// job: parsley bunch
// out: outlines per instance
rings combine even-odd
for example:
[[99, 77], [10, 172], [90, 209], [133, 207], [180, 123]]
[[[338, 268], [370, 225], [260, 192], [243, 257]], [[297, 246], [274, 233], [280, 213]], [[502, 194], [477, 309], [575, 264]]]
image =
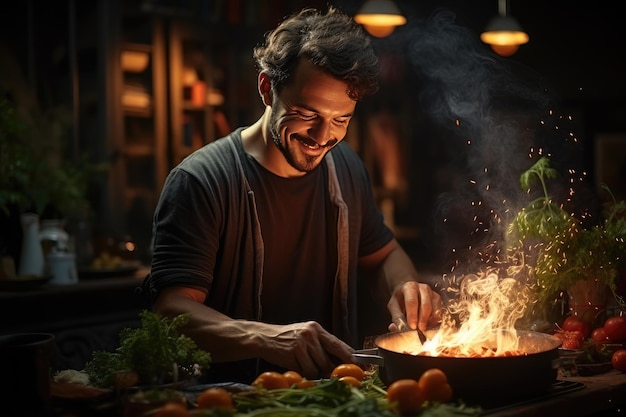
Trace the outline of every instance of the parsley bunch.
[[114, 352], [100, 351], [95, 351], [90, 362], [86, 364], [85, 370], [89, 376], [91, 384], [98, 387], [113, 387], [115, 383], [115, 374], [124, 371], [131, 371], [136, 372], [140, 385], [159, 385], [174, 382], [192, 377], [198, 372], [209, 367], [211, 360], [210, 353], [199, 349], [193, 340], [186, 336], [179, 333], [179, 328], [183, 326], [188, 322], [189, 314], [183, 314], [170, 319], [149, 311], [140, 312], [141, 324], [140, 328], [125, 328], [120, 333], [120, 345]]

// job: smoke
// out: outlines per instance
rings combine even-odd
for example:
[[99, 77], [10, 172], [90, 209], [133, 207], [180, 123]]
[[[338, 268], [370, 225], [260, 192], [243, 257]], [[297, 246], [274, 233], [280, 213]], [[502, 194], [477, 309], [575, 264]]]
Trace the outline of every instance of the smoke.
[[528, 201], [529, 196], [520, 189], [519, 176], [543, 154], [550, 154], [553, 159], [552, 165], [561, 170], [561, 163], [572, 164], [570, 145], [577, 146], [575, 137], [567, 126], [561, 126], [566, 120], [554, 112], [555, 100], [546, 80], [534, 71], [514, 60], [497, 56], [478, 40], [477, 35], [455, 23], [455, 14], [445, 10], [438, 10], [426, 20], [410, 28], [406, 38], [407, 52], [411, 69], [420, 80], [418, 107], [431, 125], [431, 130], [441, 142], [441, 150], [446, 153], [445, 186], [436, 197], [436, 203], [434, 239], [440, 242], [442, 258], [454, 254], [456, 261], [455, 268], [460, 268], [463, 257], [470, 272], [475, 267], [466, 261], [492, 262], [501, 250], [503, 231], [509, 217]]

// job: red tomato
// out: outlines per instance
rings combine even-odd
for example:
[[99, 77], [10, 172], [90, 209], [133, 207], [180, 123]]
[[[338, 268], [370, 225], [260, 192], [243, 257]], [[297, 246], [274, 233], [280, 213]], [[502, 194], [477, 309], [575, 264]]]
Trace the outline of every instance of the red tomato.
[[581, 348], [581, 342], [573, 338], [567, 338], [562, 341], [562, 343], [561, 347], [564, 349], [576, 350]]
[[591, 334], [591, 338], [593, 339], [596, 344], [597, 349], [601, 349], [604, 345], [605, 343], [609, 342], [605, 329], [603, 327], [599, 327], [599, 328], [594, 329]]
[[607, 338], [612, 342], [617, 342], [626, 341], [626, 317], [622, 316], [615, 316], [607, 319], [605, 322], [603, 327], [605, 331]]
[[614, 368], [622, 372], [626, 372], [626, 349], [621, 349], [616, 351], [615, 351], [612, 356], [612, 360], [611, 361]]
[[589, 324], [581, 320], [575, 316], [568, 316], [565, 320], [562, 326], [562, 330], [571, 332], [576, 331], [580, 331], [585, 339], [588, 337], [591, 331]]

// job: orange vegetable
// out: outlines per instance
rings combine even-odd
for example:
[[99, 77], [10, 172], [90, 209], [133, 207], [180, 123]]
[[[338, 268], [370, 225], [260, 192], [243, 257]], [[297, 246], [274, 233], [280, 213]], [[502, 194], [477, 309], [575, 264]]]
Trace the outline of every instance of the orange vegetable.
[[335, 367], [331, 374], [331, 377], [335, 377], [339, 378], [347, 376], [353, 377], [360, 381], [363, 381], [365, 374], [364, 370], [360, 367], [358, 365], [349, 363], [344, 363], [346, 364], [341, 364]]
[[290, 370], [283, 373], [288, 382], [289, 386], [302, 382], [303, 378], [298, 372]]
[[352, 386], [356, 388], [360, 388], [361, 386], [361, 381], [356, 378], [352, 376], [344, 376], [338, 379], [338, 380], [350, 386]]
[[435, 367], [424, 372], [420, 377], [418, 381], [418, 386], [425, 398], [429, 401], [442, 403], [450, 401], [452, 398], [452, 389], [448, 382], [447, 377], [443, 371]]
[[215, 388], [209, 388], [203, 391], [198, 395], [197, 400], [197, 407], [201, 409], [211, 409], [218, 408], [228, 410], [234, 410], [233, 400], [231, 394], [226, 390], [222, 388], [217, 387]]
[[289, 388], [290, 386], [287, 377], [281, 373], [273, 371], [266, 371], [259, 375], [252, 384], [254, 386], [259, 389], [259, 388], [263, 388], [269, 390], [284, 388]]
[[401, 379], [392, 383], [387, 390], [387, 402], [398, 414], [402, 416], [417, 415], [420, 411], [426, 399], [423, 394], [418, 385], [418, 381], [411, 379]]

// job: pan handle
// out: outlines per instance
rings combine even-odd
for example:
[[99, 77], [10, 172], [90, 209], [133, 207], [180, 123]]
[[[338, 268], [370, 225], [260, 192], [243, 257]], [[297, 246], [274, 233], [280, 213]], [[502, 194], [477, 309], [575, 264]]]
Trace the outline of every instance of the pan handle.
[[384, 366], [384, 361], [383, 357], [379, 355], [379, 352], [377, 348], [372, 348], [368, 349], [363, 349], [357, 350], [351, 355], [355, 363], [370, 365]]

